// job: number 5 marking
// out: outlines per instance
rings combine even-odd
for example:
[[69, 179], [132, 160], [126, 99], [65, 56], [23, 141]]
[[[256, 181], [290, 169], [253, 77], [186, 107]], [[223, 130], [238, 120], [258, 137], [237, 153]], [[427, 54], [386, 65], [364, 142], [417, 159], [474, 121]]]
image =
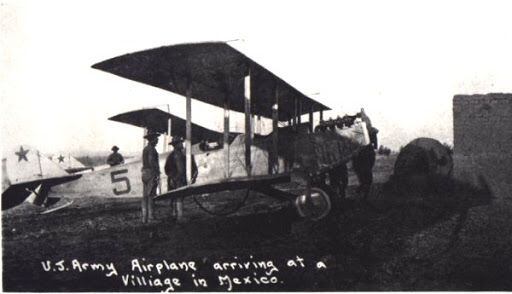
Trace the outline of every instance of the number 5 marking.
[[111, 178], [112, 184], [119, 182], [125, 182], [127, 187], [123, 190], [118, 190], [114, 187], [113, 192], [115, 195], [119, 195], [128, 193], [131, 191], [131, 187], [130, 182], [128, 177], [124, 176], [120, 177], [116, 177], [116, 176], [127, 173], [129, 171], [126, 169], [121, 169], [123, 170], [112, 171], [111, 174]]

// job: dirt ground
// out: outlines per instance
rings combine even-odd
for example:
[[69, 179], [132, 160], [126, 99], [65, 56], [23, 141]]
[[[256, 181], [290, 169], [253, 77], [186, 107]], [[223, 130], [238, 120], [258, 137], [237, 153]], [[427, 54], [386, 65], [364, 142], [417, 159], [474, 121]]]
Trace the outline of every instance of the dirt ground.
[[[235, 214], [227, 217], [215, 216], [200, 210], [192, 198], [185, 199], [185, 221], [178, 224], [169, 218], [169, 202], [156, 203], [156, 223], [141, 225], [139, 199], [104, 199], [83, 194], [69, 207], [50, 214], [40, 215], [35, 208], [25, 204], [2, 213], [3, 259], [3, 291], [229, 291], [284, 291], [473, 290], [512, 290], [512, 205], [510, 194], [512, 186], [504, 176], [488, 175], [492, 180], [489, 189], [441, 179], [429, 184], [427, 193], [399, 193], [384, 184], [392, 172], [395, 157], [378, 157], [374, 172], [375, 180], [368, 202], [361, 201], [356, 191], [357, 180], [351, 171], [347, 199], [326, 219], [316, 222], [299, 219], [291, 206], [268, 197], [250, 193], [245, 206]], [[219, 212], [234, 207], [243, 196], [233, 193], [216, 198], [200, 197], [195, 199], [209, 209]], [[137, 264], [153, 264], [153, 268], [133, 266]], [[184, 262], [189, 265], [193, 262], [194, 268], [184, 269]], [[96, 265], [85, 269], [84, 263]], [[106, 266], [114, 265], [115, 273]], [[156, 269], [159, 265], [163, 268], [160, 273]], [[181, 268], [171, 267], [181, 263]]]

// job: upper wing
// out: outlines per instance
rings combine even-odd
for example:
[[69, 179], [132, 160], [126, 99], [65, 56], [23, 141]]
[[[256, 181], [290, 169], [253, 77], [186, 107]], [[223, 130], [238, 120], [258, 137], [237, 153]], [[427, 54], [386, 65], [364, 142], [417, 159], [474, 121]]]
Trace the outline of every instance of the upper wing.
[[[148, 128], [161, 133], [167, 133], [168, 129], [168, 120], [171, 119], [171, 134], [174, 136], [186, 137], [186, 120], [156, 108], [152, 108], [148, 109], [142, 109], [119, 114], [108, 119], [110, 120], [125, 123], [140, 127]], [[196, 144], [203, 140], [220, 142], [223, 138], [223, 133], [212, 130], [196, 124], [192, 122], [192, 144]], [[230, 142], [240, 133], [230, 132]]]
[[269, 175], [245, 177], [238, 177], [230, 178], [219, 181], [196, 184], [192, 184], [157, 196], [154, 200], [172, 199], [170, 198], [181, 197], [206, 193], [214, 193], [228, 190], [249, 189], [255, 190], [261, 187], [270, 186], [276, 184], [290, 182], [291, 179], [289, 174], [280, 174], [276, 175]]
[[[185, 96], [189, 94], [192, 98], [223, 108], [227, 101], [230, 109], [243, 113], [245, 108], [244, 87], [244, 79], [250, 72], [251, 80], [251, 113], [272, 119], [272, 107], [275, 102], [276, 90], [278, 94], [278, 121], [286, 121], [298, 115], [330, 109], [322, 104], [308, 97], [280, 78], [239, 51], [223, 42], [205, 42], [207, 43], [183, 44], [156, 48], [119, 56], [93, 65], [93, 68], [108, 72], [122, 77], [153, 86]], [[300, 102], [301, 108], [296, 110], [295, 104]]]

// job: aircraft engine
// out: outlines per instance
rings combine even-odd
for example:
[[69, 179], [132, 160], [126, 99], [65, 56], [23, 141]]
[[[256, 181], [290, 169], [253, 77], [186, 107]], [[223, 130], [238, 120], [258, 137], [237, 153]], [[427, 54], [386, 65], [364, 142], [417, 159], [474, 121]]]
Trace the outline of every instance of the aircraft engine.
[[310, 201], [306, 201], [306, 195], [301, 195], [296, 198], [294, 203], [298, 212], [298, 214], [302, 217], [316, 221], [321, 219], [327, 216], [331, 209], [331, 203], [329, 195], [323, 190], [319, 188], [313, 187], [311, 190], [311, 196]]

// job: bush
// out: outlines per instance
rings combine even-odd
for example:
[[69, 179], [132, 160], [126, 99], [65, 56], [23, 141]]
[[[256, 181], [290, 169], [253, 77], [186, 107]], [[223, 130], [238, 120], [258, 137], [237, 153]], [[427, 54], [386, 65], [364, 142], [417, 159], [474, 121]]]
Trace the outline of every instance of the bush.
[[391, 153], [391, 149], [386, 147], [382, 145], [380, 145], [377, 151], [378, 154], [381, 155], [389, 156]]

